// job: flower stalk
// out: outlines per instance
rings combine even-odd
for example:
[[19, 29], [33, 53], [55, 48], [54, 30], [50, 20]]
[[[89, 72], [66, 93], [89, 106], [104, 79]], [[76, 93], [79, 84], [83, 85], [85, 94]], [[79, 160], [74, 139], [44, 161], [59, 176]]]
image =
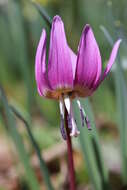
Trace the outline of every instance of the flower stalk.
[[76, 190], [75, 175], [74, 167], [73, 152], [71, 138], [70, 134], [70, 130], [68, 126], [68, 121], [67, 116], [68, 118], [68, 113], [65, 107], [65, 121], [66, 135], [67, 133], [66, 138], [67, 145], [68, 159], [68, 164], [69, 180], [70, 190]]

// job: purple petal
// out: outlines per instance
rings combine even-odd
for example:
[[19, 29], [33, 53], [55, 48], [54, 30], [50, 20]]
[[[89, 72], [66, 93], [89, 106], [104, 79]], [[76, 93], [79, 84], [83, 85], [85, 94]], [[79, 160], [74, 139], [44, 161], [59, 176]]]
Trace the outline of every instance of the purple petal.
[[71, 59], [72, 66], [73, 76], [73, 80], [75, 77], [76, 67], [77, 59], [77, 55], [70, 49], [72, 48], [69, 48]]
[[121, 39], [117, 40], [117, 41], [114, 45], [111, 53], [110, 56], [109, 60], [103, 74], [100, 82], [102, 82], [108, 74], [111, 69], [112, 66], [116, 58], [117, 54], [121, 41]]
[[[101, 57], [100, 52], [101, 51], [97, 51], [97, 56], [99, 59], [98, 60], [97, 70], [96, 77], [94, 81], [91, 86], [92, 89], [95, 87], [99, 80], [101, 75], [102, 69]], [[99, 57], [100, 57], [100, 58], [99, 58]]]
[[48, 73], [48, 78], [52, 89], [68, 87], [72, 87], [73, 85], [73, 73], [72, 69], [71, 58], [67, 43], [64, 29], [64, 25], [60, 17], [59, 16], [55, 16], [53, 20], [50, 37], [50, 43], [49, 54]]
[[45, 93], [48, 89], [49, 90], [48, 80], [47, 82], [46, 77], [46, 32], [47, 31], [43, 30], [41, 36], [37, 49], [36, 53], [35, 64], [35, 76], [37, 85], [38, 93], [39, 93], [41, 97], [42, 96], [44, 95], [45, 97]]
[[91, 85], [97, 81], [101, 74], [101, 58], [99, 48], [98, 46], [92, 30], [90, 26], [88, 25], [86, 25], [83, 31], [80, 42], [79, 46], [76, 70], [75, 83], [77, 85], [91, 87]]

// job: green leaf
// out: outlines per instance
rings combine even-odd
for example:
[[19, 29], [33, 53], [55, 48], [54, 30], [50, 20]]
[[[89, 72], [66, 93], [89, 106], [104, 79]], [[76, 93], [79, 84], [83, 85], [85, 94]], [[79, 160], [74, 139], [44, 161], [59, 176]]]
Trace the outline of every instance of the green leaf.
[[22, 10], [21, 3], [20, 1], [15, 1], [13, 0], [8, 2], [8, 10], [7, 8], [8, 14], [8, 19], [9, 23], [8, 25], [12, 40], [13, 44], [12, 53], [14, 57], [15, 62], [18, 64], [18, 68], [20, 69], [26, 88], [27, 94], [27, 102], [29, 111], [31, 114], [31, 107], [34, 100], [32, 84], [30, 69], [29, 65], [30, 61], [28, 54], [28, 52], [26, 36], [23, 16], [21, 10]]
[[40, 164], [40, 168], [42, 176], [43, 177], [45, 182], [47, 186], [47, 189], [49, 190], [53, 190], [53, 187], [51, 183], [48, 169], [44, 160], [42, 156], [41, 150], [40, 149], [33, 135], [28, 122], [22, 115], [18, 110], [18, 109], [13, 106], [10, 106], [10, 108], [15, 115], [22, 121], [23, 121], [23, 122], [25, 126], [30, 140], [34, 148], [38, 158]]
[[87, 114], [89, 117], [91, 123], [92, 129], [92, 131], [88, 131], [87, 127], [82, 127], [81, 124], [80, 113], [77, 107], [76, 102], [74, 102], [74, 108], [75, 116], [77, 123], [78, 129], [79, 127], [80, 133], [79, 138], [85, 161], [88, 169], [88, 171], [90, 178], [95, 190], [103, 190], [108, 188], [109, 190], [108, 177], [107, 172], [104, 166], [103, 160], [100, 151], [100, 149], [98, 137], [95, 126], [94, 118], [92, 112], [89, 101], [87, 99], [86, 101], [82, 100], [81, 99], [81, 103], [85, 110], [87, 110]]
[[36, 178], [33, 170], [30, 164], [30, 161], [27, 153], [24, 146], [22, 138], [17, 129], [17, 126], [14, 118], [9, 108], [7, 100], [3, 90], [0, 87], [0, 99], [3, 112], [3, 120], [5, 124], [6, 128], [8, 132], [11, 136], [13, 140], [15, 145], [21, 161], [24, 166], [25, 171], [25, 175], [29, 186], [31, 190], [38, 190], [40, 189], [39, 184]]
[[50, 27], [52, 23], [52, 20], [49, 16], [45, 10], [42, 6], [35, 2], [33, 2], [30, 0], [29, 0], [35, 7], [43, 18]]
[[[116, 62], [116, 68], [114, 72], [114, 80], [116, 92], [117, 107], [118, 121], [120, 136], [121, 151], [122, 161], [122, 172], [123, 182], [126, 183], [127, 183], [127, 147], [127, 140], [126, 136], [127, 132], [127, 115], [126, 117], [127, 109], [126, 99], [127, 95], [127, 88], [126, 83], [124, 78], [124, 74], [121, 66], [122, 66], [121, 60], [119, 55], [118, 54], [118, 58]], [[113, 44], [113, 40], [106, 28], [103, 26], [101, 26], [101, 30], [102, 30], [110, 45], [111, 47]]]

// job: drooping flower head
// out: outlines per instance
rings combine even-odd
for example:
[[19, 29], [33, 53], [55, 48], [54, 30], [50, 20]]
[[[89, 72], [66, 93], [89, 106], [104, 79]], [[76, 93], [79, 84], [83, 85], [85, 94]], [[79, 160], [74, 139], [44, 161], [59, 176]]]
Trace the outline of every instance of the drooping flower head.
[[50, 41], [48, 62], [48, 66], [46, 68], [46, 32], [43, 28], [39, 43], [37, 48], [35, 64], [35, 74], [38, 92], [42, 96], [48, 98], [55, 99], [59, 101], [60, 108], [61, 122], [61, 131], [64, 139], [66, 138], [66, 134], [64, 130], [64, 118], [65, 106], [68, 113], [68, 125], [70, 129], [70, 136], [76, 136], [79, 134], [74, 117], [72, 107], [72, 99], [76, 98], [78, 106], [79, 107], [83, 126], [85, 122], [89, 130], [90, 128], [90, 123], [87, 116], [78, 99], [80, 97], [87, 97], [91, 95], [98, 87], [108, 74], [115, 60], [119, 46], [121, 41], [120, 39], [114, 44], [109, 60], [105, 69], [102, 74], [102, 66], [101, 57], [98, 45], [94, 36], [92, 29], [88, 24], [84, 27], [80, 41], [78, 49], [77, 56], [68, 45], [64, 29], [64, 24], [59, 16], [55, 16], [53, 19], [52, 24], [50, 36]]

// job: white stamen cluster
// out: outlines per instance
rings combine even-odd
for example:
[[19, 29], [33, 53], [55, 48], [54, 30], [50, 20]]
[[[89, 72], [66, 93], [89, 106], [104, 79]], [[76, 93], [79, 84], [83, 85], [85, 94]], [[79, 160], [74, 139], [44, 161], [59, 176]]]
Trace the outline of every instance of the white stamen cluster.
[[77, 127], [76, 124], [73, 113], [72, 107], [72, 103], [69, 97], [69, 96], [64, 97], [63, 99], [61, 99], [59, 103], [60, 107], [60, 113], [64, 118], [64, 112], [65, 112], [64, 108], [64, 104], [66, 108], [69, 116], [70, 116], [71, 122], [71, 129], [70, 136], [72, 136], [73, 138], [73, 136], [77, 137], [80, 133], [80, 132]]

